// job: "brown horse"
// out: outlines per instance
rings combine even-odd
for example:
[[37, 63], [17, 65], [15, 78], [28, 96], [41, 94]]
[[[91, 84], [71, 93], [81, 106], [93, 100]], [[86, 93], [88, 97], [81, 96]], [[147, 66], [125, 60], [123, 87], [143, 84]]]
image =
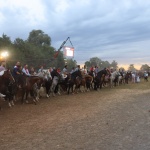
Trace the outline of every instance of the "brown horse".
[[15, 81], [10, 71], [11, 70], [4, 70], [0, 72], [0, 93], [1, 93], [7, 96], [5, 97], [6, 101], [8, 98], [9, 102], [8, 100], [8, 104], [11, 108], [12, 105], [14, 105], [13, 100], [13, 96], [10, 90], [9, 89], [10, 84], [15, 82]]
[[80, 92], [84, 92], [87, 91], [85, 90], [90, 91], [90, 88], [93, 81], [93, 77], [89, 75], [85, 75], [84, 72], [81, 72], [82, 77], [80, 87], [83, 87], [84, 88], [83, 91]]
[[27, 99], [28, 97], [29, 92], [30, 94], [33, 98], [33, 101], [35, 105], [37, 100], [36, 97], [36, 95], [34, 87], [35, 85], [35, 83], [39, 82], [43, 82], [43, 79], [41, 77], [35, 76], [31, 76], [27, 77], [26, 75], [25, 80], [22, 90], [22, 101], [20, 102], [24, 103], [24, 97], [26, 93], [26, 103], [28, 103]]

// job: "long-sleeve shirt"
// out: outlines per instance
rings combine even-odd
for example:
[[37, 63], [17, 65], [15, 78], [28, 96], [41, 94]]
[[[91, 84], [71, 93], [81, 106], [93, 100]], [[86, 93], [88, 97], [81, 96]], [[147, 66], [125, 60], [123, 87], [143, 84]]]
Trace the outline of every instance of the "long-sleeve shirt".
[[28, 70], [29, 69], [23, 68], [22, 71], [24, 73], [28, 76], [30, 76], [30, 74]]

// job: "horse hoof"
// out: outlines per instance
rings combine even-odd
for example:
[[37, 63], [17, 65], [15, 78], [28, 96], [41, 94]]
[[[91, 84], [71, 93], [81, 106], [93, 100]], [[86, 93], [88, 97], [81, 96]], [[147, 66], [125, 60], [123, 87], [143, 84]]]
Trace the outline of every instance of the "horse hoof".
[[57, 94], [60, 95], [61, 95], [59, 91]]
[[11, 108], [12, 107], [10, 103], [7, 105]]
[[12, 100], [11, 105], [14, 106], [14, 102]]
[[26, 102], [25, 100], [26, 104], [30, 103], [26, 100]]
[[33, 101], [36, 106], [36, 100], [34, 99]]
[[39, 100], [40, 99], [36, 98], [36, 102], [39, 102]]

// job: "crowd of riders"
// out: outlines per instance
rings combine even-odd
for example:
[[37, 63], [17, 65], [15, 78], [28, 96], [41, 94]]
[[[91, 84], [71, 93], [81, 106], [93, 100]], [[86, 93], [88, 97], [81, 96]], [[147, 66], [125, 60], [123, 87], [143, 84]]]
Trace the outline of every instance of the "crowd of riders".
[[[45, 68], [43, 66], [39, 66], [41, 67], [37, 70], [39, 71], [35, 71], [34, 67], [32, 67], [29, 69], [28, 70], [28, 66], [29, 65], [25, 64], [22, 66], [20, 62], [18, 61], [12, 69], [12, 74], [16, 82], [18, 82], [19, 78], [21, 78], [22, 74], [25, 74], [27, 76], [33, 76], [40, 72], [43, 72], [41, 71]], [[50, 67], [49, 70], [51, 72], [54, 70], [58, 72], [58, 73], [62, 73], [62, 74], [64, 77], [65, 79], [65, 77], [68, 73], [72, 74], [74, 72], [78, 70], [80, 70], [85, 73], [83, 74], [89, 74], [87, 73], [92, 72], [95, 77], [99, 70], [100, 69], [96, 66], [91, 66], [91, 68], [89, 68], [89, 71], [85, 65], [81, 69], [80, 65], [75, 66], [77, 67], [72, 67], [72, 70], [69, 72], [66, 64], [61, 72], [60, 68]], [[4, 61], [2, 61], [0, 67], [0, 72], [4, 70], [5, 70], [6, 62]], [[144, 70], [143, 76], [146, 81], [148, 81], [148, 77], [150, 74], [149, 72], [145, 71]], [[135, 74], [136, 78], [137, 82], [138, 81], [140, 77], [139, 72], [135, 72], [137, 71], [131, 73], [134, 74]], [[108, 67], [107, 69], [110, 71], [111, 74], [114, 70], [114, 69]], [[118, 71], [122, 74], [126, 71], [122, 70], [120, 70]], [[4, 97], [6, 96], [1, 93], [0, 92], [0, 97]]]

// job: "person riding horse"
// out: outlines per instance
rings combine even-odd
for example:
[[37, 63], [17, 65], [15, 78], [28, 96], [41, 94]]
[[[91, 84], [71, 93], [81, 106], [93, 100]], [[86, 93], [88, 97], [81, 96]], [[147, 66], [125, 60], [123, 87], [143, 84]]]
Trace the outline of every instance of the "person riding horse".
[[23, 87], [24, 81], [23, 76], [21, 63], [19, 62], [17, 62], [13, 69], [13, 70], [12, 74], [18, 87], [20, 88]]
[[105, 79], [105, 77], [108, 73], [109, 76], [110, 73], [108, 69], [106, 68], [104, 68], [104, 69], [98, 72], [96, 77], [94, 79], [94, 88], [96, 91], [99, 87], [101, 89]]
[[28, 69], [28, 65], [26, 64], [25, 64], [22, 70], [23, 73], [27, 76], [31, 76]]

